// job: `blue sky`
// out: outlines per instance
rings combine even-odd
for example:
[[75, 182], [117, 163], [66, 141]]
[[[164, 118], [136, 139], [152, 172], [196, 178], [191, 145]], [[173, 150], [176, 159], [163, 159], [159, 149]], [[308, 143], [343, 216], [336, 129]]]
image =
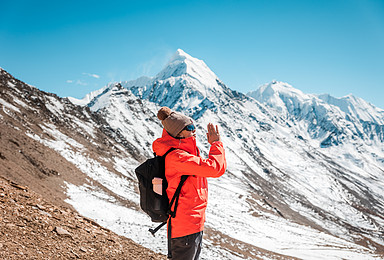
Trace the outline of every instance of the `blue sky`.
[[245, 93], [256, 89], [263, 84], [275, 80], [287, 82], [306, 93], [328, 93], [336, 97], [341, 97], [351, 93], [384, 109], [384, 0], [305, 0], [201, 1], [36, 1], [0, 0], [0, 66], [19, 79], [40, 89], [63, 96], [83, 97], [87, 93], [100, 88], [112, 81], [131, 80], [144, 75], [155, 76], [179, 47], [195, 58], [202, 59], [228, 87]]

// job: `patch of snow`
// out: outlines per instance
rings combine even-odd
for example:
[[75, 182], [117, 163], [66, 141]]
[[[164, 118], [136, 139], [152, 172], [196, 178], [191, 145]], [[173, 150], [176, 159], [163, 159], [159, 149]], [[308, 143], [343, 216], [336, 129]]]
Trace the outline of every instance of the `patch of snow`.
[[114, 168], [119, 172], [125, 176], [133, 178], [136, 178], [133, 173], [134, 173], [134, 170], [137, 166], [137, 161], [130, 157], [121, 158], [115, 157], [113, 158], [114, 162]]
[[0, 98], [0, 104], [3, 105], [3, 111], [7, 113], [8, 112], [4, 109], [6, 108], [10, 109], [16, 112], [21, 113], [20, 109], [11, 104]]
[[7, 84], [9, 87], [14, 88], [15, 88], [16, 84], [13, 83], [9, 81], [8, 80]]
[[71, 122], [76, 124], [76, 125], [82, 129], [92, 137], [94, 138], [96, 137], [95, 132], [94, 125], [90, 122], [86, 122], [75, 117], [69, 115], [67, 115], [71, 117]]
[[30, 109], [36, 110], [32, 108], [24, 102], [15, 97], [14, 97], [13, 101], [18, 104], [25, 108]]
[[42, 126], [45, 131], [55, 138], [55, 140], [43, 139], [38, 136], [28, 132], [27, 135], [35, 140], [40, 142], [56, 151], [60, 154], [67, 160], [75, 165], [80, 170], [95, 181], [97, 181], [104, 186], [118, 195], [136, 203], [140, 201], [137, 193], [129, 188], [133, 185], [128, 179], [118, 176], [110, 171], [99, 162], [89, 157], [85, 154], [81, 152], [73, 150], [74, 147], [82, 148], [82, 145], [77, 143], [76, 141], [63, 134], [56, 129]]
[[45, 102], [45, 105], [53, 114], [60, 115], [62, 114], [64, 110], [64, 106], [63, 105], [60, 101], [55, 98], [51, 96], [46, 96], [46, 97], [49, 101], [50, 102]]

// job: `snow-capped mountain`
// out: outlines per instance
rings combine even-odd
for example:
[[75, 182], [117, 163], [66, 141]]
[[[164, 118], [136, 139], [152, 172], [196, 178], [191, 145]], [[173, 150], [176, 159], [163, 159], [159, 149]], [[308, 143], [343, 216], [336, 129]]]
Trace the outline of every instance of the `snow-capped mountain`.
[[234, 91], [229, 90], [207, 66], [204, 62], [192, 57], [179, 49], [174, 55], [164, 69], [151, 79], [147, 79], [141, 78], [135, 81], [121, 82], [122, 86], [132, 91], [133, 94], [143, 99], [146, 99], [161, 106], [168, 106], [180, 110], [187, 110], [197, 118], [203, 114], [208, 109], [214, 110], [221, 97], [226, 94], [230, 94]]
[[327, 94], [319, 95], [317, 96], [327, 103], [339, 107], [341, 111], [361, 121], [374, 123], [380, 125], [384, 124], [383, 118], [384, 120], [384, 110], [376, 107], [373, 105], [360, 98], [356, 97], [351, 94], [341, 98], [335, 98]]
[[[222, 139], [225, 145], [228, 164], [228, 171], [222, 178], [209, 180], [210, 197], [207, 213], [203, 259], [256, 259], [260, 258], [351, 259], [371, 259], [383, 257], [384, 247], [384, 178], [383, 111], [357, 98], [338, 99], [330, 97], [305, 94], [286, 83], [272, 82], [247, 95], [231, 90], [201, 61], [178, 49], [170, 62], [153, 78], [142, 77], [137, 80], [110, 84], [99, 91], [91, 93], [83, 100], [69, 99], [74, 103], [84, 106], [83, 111], [90, 109], [88, 118], [99, 118], [105, 120], [89, 128], [97, 128], [115, 144], [118, 152], [109, 155], [87, 156], [80, 152], [81, 160], [73, 163], [90, 178], [85, 184], [67, 183], [67, 201], [82, 214], [93, 219], [112, 230], [156, 251], [165, 252], [165, 232], [155, 239], [145, 232], [151, 224], [149, 218], [137, 210], [138, 198], [133, 169], [146, 157], [151, 157], [151, 142], [161, 135], [162, 127], [155, 114], [162, 105], [190, 115], [196, 122], [198, 133], [198, 145], [206, 156], [209, 147], [205, 139], [205, 127], [209, 121], [219, 125]], [[31, 137], [47, 145], [68, 159], [73, 148], [57, 146], [60, 138], [55, 141], [29, 133]], [[89, 142], [97, 146], [97, 142], [90, 137]], [[51, 137], [63, 135], [50, 133]]]
[[[230, 205], [237, 204], [243, 206], [242, 212], [251, 212], [255, 215], [271, 214], [276, 217], [307, 225], [335, 236], [354, 241], [360, 236], [370, 236], [371, 243], [377, 243], [380, 248], [383, 242], [379, 239], [383, 231], [382, 221], [383, 205], [383, 175], [382, 122], [383, 118], [380, 109], [370, 106], [371, 116], [376, 120], [361, 122], [365, 114], [347, 113], [334, 104], [314, 95], [305, 94], [286, 83], [273, 82], [262, 87], [248, 96], [231, 90], [220, 81], [204, 62], [190, 56], [179, 49], [170, 61], [158, 75], [153, 78], [141, 78], [135, 81], [120, 82], [122, 87], [142, 100], [154, 115], [160, 106], [168, 106], [173, 109], [182, 111], [195, 119], [200, 132], [204, 132], [205, 125], [212, 121], [220, 126], [224, 143], [228, 144], [226, 148], [229, 163], [228, 174], [220, 180], [212, 180], [213, 185], [212, 193], [221, 194], [223, 189], [232, 191], [226, 200], [219, 195], [223, 202], [209, 209], [208, 225], [214, 229], [224, 225], [220, 220], [220, 215], [228, 223], [239, 221], [219, 214], [219, 207], [225, 207], [227, 214], [243, 220], [238, 213], [239, 209]], [[93, 100], [88, 105], [93, 111], [103, 113], [107, 119], [120, 122], [113, 126], [127, 134], [135, 132], [135, 124], [145, 126], [146, 123], [137, 124], [138, 120], [129, 116], [129, 112], [124, 112], [128, 107], [125, 101], [114, 94], [115, 85], [111, 84], [106, 92]], [[239, 237], [254, 237], [274, 231], [261, 231], [248, 226], [257, 219], [240, 221], [244, 225]], [[147, 131], [138, 131], [145, 134], [136, 140], [140, 143], [148, 142], [146, 154], [150, 154], [150, 142], [145, 136]], [[197, 142], [206, 152], [208, 148], [202, 133]], [[378, 122], [372, 131], [363, 127]], [[353, 111], [364, 111], [365, 107], [356, 105]], [[250, 239], [255, 246], [266, 243]], [[227, 229], [226, 235], [232, 234], [236, 227]], [[280, 247], [284, 248], [286, 241], [280, 240]], [[233, 202], [234, 197], [241, 197], [241, 201]], [[286, 251], [272, 250], [286, 255]], [[116, 109], [120, 102], [122, 110]], [[210, 222], [210, 217], [218, 222]], [[113, 98], [105, 98], [113, 94]]]
[[360, 142], [367, 144], [374, 143], [378, 146], [384, 142], [383, 128], [384, 122], [384, 110], [378, 108], [361, 99], [351, 95], [341, 98], [335, 98], [329, 95], [319, 95], [305, 94], [286, 83], [273, 81], [272, 83], [261, 86], [258, 90], [248, 93], [248, 95], [265, 104], [271, 108], [277, 110], [285, 117], [296, 124], [306, 124], [305, 126], [301, 125], [301, 129], [306, 128], [306, 133], [312, 139], [319, 140], [322, 147], [326, 147], [343, 143]]

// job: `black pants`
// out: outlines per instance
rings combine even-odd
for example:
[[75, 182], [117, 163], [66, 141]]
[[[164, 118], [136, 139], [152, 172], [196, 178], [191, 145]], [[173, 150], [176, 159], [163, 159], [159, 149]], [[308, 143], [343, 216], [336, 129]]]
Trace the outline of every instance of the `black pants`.
[[171, 241], [172, 255], [172, 260], [198, 260], [200, 255], [201, 249], [202, 239], [203, 235], [203, 231], [189, 235], [177, 238], [173, 238]]

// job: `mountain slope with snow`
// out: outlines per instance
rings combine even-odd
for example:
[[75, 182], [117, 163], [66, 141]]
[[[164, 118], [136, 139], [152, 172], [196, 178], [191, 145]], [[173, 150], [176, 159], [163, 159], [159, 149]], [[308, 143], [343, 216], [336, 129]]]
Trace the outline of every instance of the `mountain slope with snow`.
[[[295, 257], [307, 259], [373, 259], [383, 257], [384, 251], [384, 159], [381, 110], [373, 107], [366, 111], [361, 102], [354, 103], [354, 115], [323, 97], [306, 94], [285, 83], [273, 82], [262, 87], [255, 93], [247, 95], [231, 90], [202, 62], [179, 49], [162, 71], [152, 78], [143, 77], [136, 80], [110, 84], [81, 100], [69, 99], [74, 103], [84, 106], [79, 108], [85, 116], [77, 123], [81, 128], [65, 132], [56, 126], [64, 122], [75, 122], [75, 118], [65, 116], [67, 106], [61, 102], [52, 104], [44, 99], [58, 119], [49, 124], [39, 124], [38, 129], [29, 131], [27, 137], [53, 149], [88, 177], [85, 183], [69, 182], [65, 184], [67, 200], [80, 214], [95, 219], [98, 223], [147, 247], [159, 252], [165, 252], [165, 230], [161, 231], [157, 238], [153, 238], [147, 230], [152, 226], [150, 219], [138, 209], [138, 191], [133, 169], [145, 159], [152, 156], [151, 145], [154, 139], [161, 135], [162, 127], [155, 115], [161, 106], [167, 106], [191, 116], [197, 124], [197, 140], [202, 156], [206, 156], [209, 149], [205, 134], [207, 122], [219, 125], [221, 137], [225, 145], [228, 169], [225, 175], [218, 179], [209, 179], [209, 198], [203, 255], [202, 259], [270, 259]], [[8, 99], [0, 99], [4, 111], [20, 109], [18, 104]], [[71, 134], [86, 131], [90, 133], [85, 140], [76, 138]], [[98, 146], [104, 144], [103, 137], [110, 144], [99, 151]], [[11, 88], [13, 82], [9, 81], [3, 84]], [[369, 111], [370, 117], [361, 112]]]
[[261, 87], [257, 90], [247, 94], [273, 109], [278, 110], [285, 118], [301, 123], [305, 123], [306, 133], [312, 139], [320, 141], [320, 146], [327, 147], [334, 145], [338, 145], [342, 143], [359, 142], [370, 145], [372, 143], [379, 145], [384, 142], [383, 128], [384, 122], [384, 110], [377, 108], [361, 99], [350, 96], [338, 99], [327, 95], [318, 95], [305, 94], [286, 83], [276, 81]]
[[[155, 135], [145, 135], [146, 122], [129, 116], [128, 105], [124, 107], [125, 101], [112, 93], [117, 86], [141, 99], [154, 114], [160, 106], [167, 106], [191, 116], [198, 126], [198, 144], [205, 155], [209, 148], [204, 138], [205, 127], [208, 121], [220, 125], [222, 139], [226, 145], [226, 154], [229, 162], [227, 174], [219, 179], [210, 180], [210, 204], [208, 208], [207, 226], [213, 230], [244, 242], [282, 254], [300, 257], [310, 258], [311, 253], [302, 248], [303, 235], [307, 236], [310, 247], [328, 240], [320, 235], [309, 235], [312, 231], [330, 235], [328, 244], [332, 237], [355, 243], [362, 241], [371, 248], [382, 248], [384, 202], [383, 153], [382, 125], [377, 125], [372, 132], [357, 117], [347, 116], [342, 109], [313, 95], [306, 94], [285, 83], [271, 82], [248, 96], [231, 90], [221, 82], [204, 63], [179, 50], [162, 71], [154, 78], [142, 78], [136, 81], [122, 82], [117, 85], [111, 84], [108, 92], [92, 100], [88, 105], [92, 110], [101, 114], [118, 130], [134, 137], [137, 143], [148, 143], [146, 150], [150, 154], [150, 144], [162, 132], [158, 121], [153, 122], [159, 127]], [[295, 231], [296, 222], [302, 228], [309, 227], [309, 233], [305, 235]], [[134, 122], [144, 128], [140, 137], [134, 133]], [[290, 239], [280, 239], [281, 234], [280, 225], [289, 227], [284, 234]], [[324, 258], [339, 255], [332, 250], [324, 251]], [[273, 228], [262, 229], [275, 221], [279, 223]], [[372, 118], [380, 119], [380, 109]], [[316, 236], [321, 240], [312, 240]]]
[[380, 125], [384, 125], [384, 110], [376, 107], [373, 105], [360, 98], [356, 97], [351, 94], [341, 98], [335, 98], [327, 94], [318, 95], [318, 97], [327, 103], [335, 106], [339, 107], [341, 111], [352, 116], [353, 117], [365, 122], [369, 122]]

